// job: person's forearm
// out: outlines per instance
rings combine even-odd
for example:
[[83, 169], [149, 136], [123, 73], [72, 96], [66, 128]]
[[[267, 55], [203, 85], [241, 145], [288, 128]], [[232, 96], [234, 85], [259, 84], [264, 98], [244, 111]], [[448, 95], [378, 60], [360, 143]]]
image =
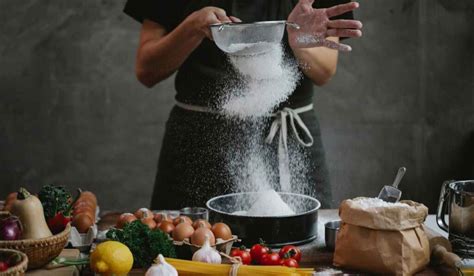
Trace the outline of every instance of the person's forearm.
[[157, 83], [165, 79], [175, 72], [196, 47], [200, 44], [204, 36], [193, 29], [186, 26], [186, 22], [183, 22], [171, 32], [167, 34], [163, 37], [153, 38], [143, 43], [138, 51], [136, 67], [137, 77], [142, 83], [148, 87], [152, 87]]
[[[338, 51], [334, 50], [324, 47], [315, 47], [313, 48], [294, 48], [293, 51], [294, 54], [299, 63], [300, 67], [305, 75], [311, 79], [315, 84], [319, 86], [323, 85], [329, 81], [335, 73], [337, 68]], [[339, 38], [327, 38], [337, 42]]]

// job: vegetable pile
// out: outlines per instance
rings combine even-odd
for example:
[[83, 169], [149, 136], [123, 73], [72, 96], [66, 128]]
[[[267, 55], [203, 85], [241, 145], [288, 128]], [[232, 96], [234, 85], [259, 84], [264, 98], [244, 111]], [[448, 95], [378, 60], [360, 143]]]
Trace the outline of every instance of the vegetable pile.
[[18, 253], [14, 253], [16, 254], [2, 255], [0, 257], [0, 272], [3, 272], [16, 265], [21, 262], [22, 258], [21, 257]]
[[153, 264], [154, 258], [160, 254], [166, 257], [175, 257], [176, 254], [174, 246], [167, 234], [157, 229], [151, 229], [140, 221], [136, 220], [126, 224], [122, 229], [112, 229], [108, 231], [106, 237], [109, 239], [123, 243], [129, 248], [133, 255], [135, 264], [136, 266], [146, 268]]
[[231, 251], [230, 256], [239, 258], [243, 264], [247, 265], [251, 264], [262, 265], [269, 265], [276, 266], [280, 265], [290, 267], [299, 267], [299, 263], [301, 260], [301, 253], [300, 249], [295, 246], [289, 245], [285, 246], [278, 251], [280, 252], [272, 252], [272, 250], [266, 246], [262, 240], [257, 244], [253, 245], [249, 252], [245, 247], [235, 248]]

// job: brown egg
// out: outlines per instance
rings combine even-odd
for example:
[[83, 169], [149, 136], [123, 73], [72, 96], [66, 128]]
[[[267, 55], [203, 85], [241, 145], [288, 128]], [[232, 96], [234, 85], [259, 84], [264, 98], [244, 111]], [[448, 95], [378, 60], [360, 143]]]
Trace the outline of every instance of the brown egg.
[[122, 214], [121, 214], [117, 222], [116, 227], [116, 228], [121, 229], [125, 226], [125, 224], [129, 223], [138, 219], [132, 214], [130, 213], [124, 213]]
[[191, 224], [185, 223], [179, 223], [175, 228], [172, 233], [172, 236], [175, 241], [182, 241], [192, 236], [194, 232], [194, 229]]
[[158, 228], [164, 232], [169, 234], [172, 233], [175, 228], [174, 224], [170, 221], [166, 221], [166, 220], [158, 224]]
[[193, 222], [189, 217], [185, 216], [179, 216], [173, 220], [174, 225], [176, 226], [181, 223], [187, 223], [191, 225], [193, 224]]
[[153, 219], [153, 213], [147, 208], [140, 208], [133, 214], [139, 219], [141, 219], [145, 217], [149, 217]]
[[201, 219], [197, 219], [199, 220], [195, 220], [193, 224], [194, 229], [196, 229], [200, 227], [204, 227], [210, 229], [211, 229], [211, 225], [207, 220]]
[[209, 241], [211, 246], [215, 245], [215, 241], [216, 243], [215, 237], [212, 231], [207, 228], [203, 227], [199, 227], [201, 228], [196, 229], [191, 237], [191, 243], [195, 245], [201, 246], [204, 244], [206, 235], [210, 236], [209, 237]]
[[166, 213], [156, 213], [155, 215], [154, 213], [154, 218], [155, 222], [159, 224], [160, 223], [163, 221], [168, 221], [172, 222], [172, 221], [168, 216]]
[[92, 219], [86, 214], [84, 212], [73, 217], [72, 224], [75, 228], [76, 227], [79, 233], [87, 233], [90, 227], [94, 224]]
[[142, 223], [146, 225], [151, 229], [155, 229], [157, 225], [153, 218], [154, 217], [143, 217], [141, 220]]
[[216, 238], [219, 238], [223, 240], [228, 240], [233, 238], [232, 233], [230, 227], [224, 223], [215, 223], [212, 227], [211, 229], [214, 234]]

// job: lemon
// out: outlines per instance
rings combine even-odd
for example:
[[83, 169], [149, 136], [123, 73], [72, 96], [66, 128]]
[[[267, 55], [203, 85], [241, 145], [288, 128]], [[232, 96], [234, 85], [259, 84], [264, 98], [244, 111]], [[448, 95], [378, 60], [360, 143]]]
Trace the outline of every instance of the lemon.
[[109, 241], [100, 243], [92, 253], [90, 257], [90, 261], [91, 269], [95, 272], [101, 275], [108, 276], [117, 275], [115, 276], [123, 275], [127, 275], [131, 269], [133, 265], [133, 256], [131, 252], [127, 246], [119, 242], [113, 241]]

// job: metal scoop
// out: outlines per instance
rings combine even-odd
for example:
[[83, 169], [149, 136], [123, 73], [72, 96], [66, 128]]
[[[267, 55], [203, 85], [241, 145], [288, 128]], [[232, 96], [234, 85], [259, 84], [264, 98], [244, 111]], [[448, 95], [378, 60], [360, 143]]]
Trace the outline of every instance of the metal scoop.
[[399, 169], [395, 179], [391, 187], [387, 185], [383, 187], [378, 196], [378, 198], [383, 200], [387, 202], [395, 203], [399, 201], [401, 197], [402, 193], [402, 191], [398, 189], [398, 186], [406, 171], [406, 167], [404, 167], [399, 168]]
[[219, 23], [210, 25], [213, 40], [221, 50], [229, 54], [241, 56], [250, 55], [256, 55], [264, 53], [269, 50], [269, 45], [271, 44], [280, 43], [283, 37], [286, 25], [287, 25], [297, 29], [301, 28], [297, 24], [281, 20], [283, 21], [264, 21], [249, 23]]

